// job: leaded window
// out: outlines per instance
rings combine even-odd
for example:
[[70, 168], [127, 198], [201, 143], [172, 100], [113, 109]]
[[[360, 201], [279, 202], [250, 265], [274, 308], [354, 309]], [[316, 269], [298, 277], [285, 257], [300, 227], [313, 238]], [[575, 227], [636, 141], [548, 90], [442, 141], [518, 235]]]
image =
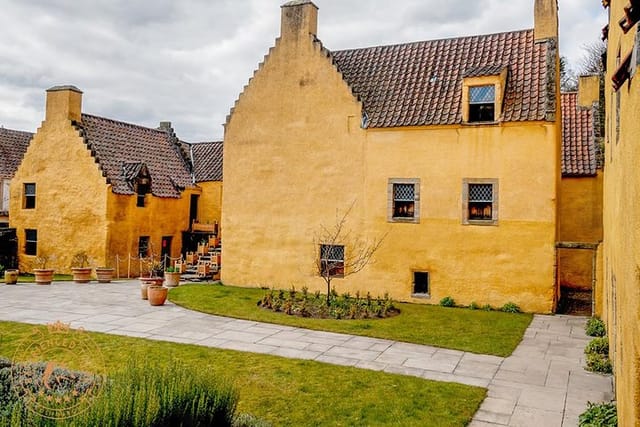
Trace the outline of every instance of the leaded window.
[[415, 214], [415, 184], [393, 184], [393, 191], [394, 195], [393, 204], [393, 218], [413, 218]]
[[488, 179], [471, 179], [465, 178], [463, 181], [463, 224], [497, 225], [498, 215], [498, 180], [490, 178]]
[[321, 273], [324, 277], [344, 277], [344, 254], [345, 249], [343, 245], [338, 245], [320, 244], [320, 251]]
[[495, 121], [495, 85], [484, 85], [482, 86], [475, 86], [469, 87], [469, 122], [490, 122]]

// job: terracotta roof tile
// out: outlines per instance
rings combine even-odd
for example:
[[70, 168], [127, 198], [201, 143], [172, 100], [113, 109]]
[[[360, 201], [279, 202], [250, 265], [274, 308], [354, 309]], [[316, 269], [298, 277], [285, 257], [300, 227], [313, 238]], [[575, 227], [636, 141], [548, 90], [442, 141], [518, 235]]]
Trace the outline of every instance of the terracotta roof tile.
[[533, 30], [511, 32], [356, 49], [331, 52], [337, 67], [355, 94], [363, 103], [369, 127], [384, 127], [457, 124], [462, 122], [462, 79], [465, 73], [478, 76], [480, 72], [494, 75], [505, 67], [509, 69], [502, 121], [546, 120], [548, 108], [553, 108], [553, 94], [548, 94], [547, 71], [556, 64], [547, 64], [547, 58], [554, 48], [553, 41], [535, 42]]
[[215, 142], [204, 142], [187, 144], [191, 149], [195, 178], [196, 182], [218, 181], [222, 181], [223, 153], [223, 142], [219, 141]]
[[82, 123], [74, 123], [81, 131], [87, 145], [95, 158], [114, 193], [129, 195], [134, 193], [130, 183], [131, 175], [143, 164], [147, 166], [151, 177], [151, 192], [154, 196], [175, 198], [180, 197], [181, 189], [192, 186], [192, 181], [189, 164], [184, 157], [177, 139], [173, 133], [169, 131], [149, 128], [86, 114], [82, 114]]
[[7, 129], [0, 126], [0, 179], [12, 179], [22, 160], [34, 133]]
[[575, 91], [571, 93], [563, 93], [561, 96], [563, 123], [562, 172], [563, 176], [592, 176], [596, 174], [598, 165], [596, 140], [594, 130], [594, 112], [593, 108], [578, 107], [578, 95]]

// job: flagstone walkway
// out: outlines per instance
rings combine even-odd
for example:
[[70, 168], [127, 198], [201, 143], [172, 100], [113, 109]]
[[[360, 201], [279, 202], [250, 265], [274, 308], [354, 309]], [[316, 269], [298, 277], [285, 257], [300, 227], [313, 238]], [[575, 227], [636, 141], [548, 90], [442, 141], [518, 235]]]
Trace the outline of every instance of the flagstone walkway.
[[0, 320], [42, 324], [60, 321], [92, 331], [281, 356], [382, 371], [434, 380], [455, 382], [488, 388], [488, 395], [471, 423], [471, 427], [502, 426], [577, 426], [577, 417], [585, 409], [587, 401], [607, 401], [612, 399], [612, 378], [584, 371], [583, 349], [590, 338], [584, 335], [585, 318], [565, 316], [546, 316], [536, 315], [523, 340], [511, 356], [505, 358], [393, 341], [311, 330], [208, 315], [184, 309], [169, 302], [163, 307], [152, 307], [140, 298], [138, 281], [114, 281], [110, 284], [55, 282], [49, 286], [30, 284], [0, 285]]

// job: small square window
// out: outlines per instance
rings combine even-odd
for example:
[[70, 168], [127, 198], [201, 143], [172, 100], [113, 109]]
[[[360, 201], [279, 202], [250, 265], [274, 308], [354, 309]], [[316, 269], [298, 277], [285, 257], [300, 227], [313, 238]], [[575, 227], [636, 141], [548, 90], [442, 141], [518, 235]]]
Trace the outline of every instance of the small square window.
[[412, 274], [414, 275], [413, 280], [413, 295], [425, 296], [429, 294], [429, 289], [430, 281], [429, 272], [419, 272], [417, 271]]
[[483, 86], [475, 86], [469, 87], [469, 122], [491, 122], [495, 121], [495, 85], [485, 85]]
[[36, 205], [36, 183], [25, 183], [23, 189], [23, 209], [35, 209]]
[[37, 255], [37, 230], [31, 229], [25, 229], [25, 255]]
[[497, 225], [498, 217], [498, 205], [497, 201], [498, 183], [498, 179], [463, 179], [463, 224]]
[[321, 272], [322, 276], [339, 277], [344, 277], [344, 245], [330, 245], [322, 244], [320, 246], [320, 250]]
[[420, 183], [419, 179], [411, 178], [404, 179], [398, 178], [393, 178], [388, 180], [388, 222], [408, 222], [419, 223], [419, 201]]

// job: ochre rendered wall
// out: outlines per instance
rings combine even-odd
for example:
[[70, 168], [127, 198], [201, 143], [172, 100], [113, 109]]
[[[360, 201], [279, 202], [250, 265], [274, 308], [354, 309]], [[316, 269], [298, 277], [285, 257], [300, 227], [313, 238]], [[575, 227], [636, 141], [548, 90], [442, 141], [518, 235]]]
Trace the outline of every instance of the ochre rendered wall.
[[[120, 276], [130, 276], [135, 277], [141, 274], [140, 267], [143, 275], [148, 271], [148, 265], [142, 264], [138, 261], [139, 240], [140, 236], [150, 236], [150, 249], [148, 255], [159, 261], [162, 250], [162, 237], [172, 237], [170, 257], [175, 259], [180, 256], [182, 241], [182, 232], [188, 229], [189, 215], [189, 201], [190, 191], [186, 190], [180, 198], [162, 198], [146, 195], [145, 207], [136, 207], [136, 196], [126, 196], [109, 193], [107, 210], [109, 219], [108, 256], [110, 266], [116, 267], [116, 256], [120, 261], [118, 268]], [[132, 261], [126, 261], [130, 257]]]
[[616, 93], [611, 86], [611, 76], [618, 66], [618, 56], [622, 60], [633, 50], [638, 24], [632, 27], [627, 34], [623, 34], [618, 22], [625, 14], [623, 8], [628, 4], [628, 0], [612, 0], [610, 6], [610, 19], [607, 55], [607, 75], [605, 79], [606, 121], [604, 200], [604, 234], [605, 298], [607, 305], [605, 316], [610, 340], [610, 352], [614, 365], [618, 419], [618, 426], [640, 426], [640, 212], [638, 208], [640, 197], [640, 146], [638, 138], [640, 134], [640, 83], [637, 72], [632, 80], [627, 80]]
[[[222, 280], [227, 284], [245, 286], [305, 287], [325, 291], [324, 283], [313, 268], [319, 250], [313, 239], [323, 226], [329, 227], [353, 204], [346, 226], [356, 235], [370, 239], [389, 232], [373, 263], [359, 273], [333, 282], [338, 292], [388, 293], [398, 300], [437, 304], [442, 297], [450, 295], [462, 305], [473, 301], [500, 306], [511, 300], [527, 311], [550, 312], [553, 308], [555, 289], [553, 272], [556, 235], [556, 191], [559, 180], [559, 129], [557, 123], [542, 122], [483, 126], [408, 128], [389, 130], [361, 129], [361, 106], [319, 45], [308, 33], [298, 36], [287, 34], [278, 40], [238, 101], [226, 126], [224, 154], [225, 161], [222, 224], [224, 228]], [[462, 178], [495, 178], [499, 180], [499, 222], [497, 226], [462, 225]], [[387, 186], [389, 178], [417, 178], [421, 179], [420, 224], [387, 223]], [[431, 273], [431, 298], [411, 298], [414, 270]]]
[[211, 181], [209, 182], [201, 182], [197, 184], [201, 191], [198, 207], [198, 218], [201, 223], [214, 224], [216, 221], [219, 225], [221, 222], [221, 209], [222, 203], [223, 183], [220, 181]]
[[[35, 256], [25, 255], [25, 229], [37, 229], [37, 252], [39, 256], [48, 256], [52, 258], [47, 266], [61, 273], [68, 272], [73, 254], [84, 250], [94, 262], [103, 265], [106, 251], [107, 224], [106, 215], [107, 187], [99, 169], [79, 134], [69, 120], [44, 121], [34, 137], [11, 184], [10, 226], [17, 228], [19, 263], [20, 271], [33, 271]], [[36, 209], [23, 209], [23, 183], [36, 183]]]
[[[146, 207], [136, 207], [136, 195], [126, 196], [113, 194], [94, 159], [91, 155], [78, 131], [71, 124], [70, 118], [80, 119], [81, 93], [71, 90], [49, 90], [47, 96], [47, 116], [30, 145], [11, 185], [11, 225], [17, 229], [20, 271], [32, 271], [36, 257], [25, 255], [25, 229], [37, 229], [37, 252], [39, 256], [46, 255], [52, 258], [46, 267], [55, 268], [58, 273], [69, 273], [72, 256], [81, 250], [87, 253], [93, 266], [119, 266], [115, 256], [120, 257], [119, 272], [122, 277], [129, 273], [135, 276], [139, 273], [139, 262], [132, 261], [130, 270], [127, 259], [129, 255], [136, 257], [138, 253], [138, 240], [140, 236], [150, 236], [154, 251], [159, 257], [163, 235], [172, 237], [171, 256], [175, 258], [179, 256], [182, 243], [182, 232], [188, 229], [190, 190], [185, 191], [180, 199], [164, 198], [146, 195]], [[23, 209], [23, 183], [36, 183], [36, 209]]]
[[[602, 194], [603, 174], [599, 170], [597, 175], [593, 177], [562, 177], [560, 188], [561, 192], [559, 210], [559, 242], [591, 243], [597, 244], [602, 241]], [[591, 289], [593, 277], [592, 269], [594, 251], [586, 249], [558, 249], [558, 271], [560, 284], [565, 287], [580, 289]]]

